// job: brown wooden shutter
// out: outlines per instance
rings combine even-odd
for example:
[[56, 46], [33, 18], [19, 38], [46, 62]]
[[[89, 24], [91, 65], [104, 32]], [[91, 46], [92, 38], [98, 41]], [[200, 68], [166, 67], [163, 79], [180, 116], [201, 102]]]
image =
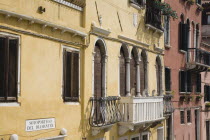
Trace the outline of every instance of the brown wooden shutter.
[[120, 55], [120, 95], [122, 96], [126, 96], [126, 69], [125, 64], [126, 66], [125, 61], [125, 56], [123, 51], [121, 48]]
[[204, 102], [207, 101], [207, 87], [209, 86], [205, 85], [204, 88]]
[[183, 24], [182, 27], [182, 50], [183, 50], [187, 51], [188, 45], [189, 40], [188, 42], [189, 38], [188, 40], [189, 33], [188, 35], [189, 28], [188, 24]]
[[8, 88], [8, 97], [13, 97], [11, 98], [9, 99], [11, 100], [16, 100], [17, 98], [17, 80], [18, 74], [17, 76], [18, 72], [18, 40], [16, 39], [12, 39], [10, 40], [9, 41], [9, 68], [8, 83], [9, 81]]
[[7, 100], [9, 88], [8, 90], [9, 85], [8, 87], [9, 83], [9, 76], [8, 78], [9, 74], [9, 40], [8, 36], [5, 40], [5, 42], [4, 46], [5, 44], [4, 48], [5, 46], [4, 52], [5, 50], [4, 55], [4, 57], [5, 61], [4, 59], [5, 64], [4, 71], [4, 92], [5, 100]]
[[96, 46], [95, 49], [94, 64], [94, 97], [98, 98], [102, 97], [102, 66], [101, 59], [102, 61], [101, 52], [99, 46]]
[[5, 56], [4, 58], [5, 52], [4, 54], [5, 50], [5, 38], [2, 38], [1, 36], [0, 41], [0, 98], [5, 96], [4, 93], [5, 95], [4, 91], [4, 87], [5, 83], [4, 84], [5, 79], [3, 78], [5, 78], [4, 73], [5, 75], [5, 70], [4, 72], [5, 68]]
[[[130, 89], [134, 88], [136, 93], [136, 66], [134, 54], [132, 52], [130, 63]], [[136, 94], [135, 92], [134, 94]]]
[[72, 70], [73, 68], [73, 73], [72, 78], [73, 76], [73, 81], [71, 81], [73, 86], [72, 87], [73, 91], [72, 89], [73, 92], [72, 97], [73, 97], [73, 101], [78, 101], [79, 99], [79, 53], [80, 52], [77, 51], [73, 52], [73, 61], [72, 65], [73, 63]]
[[145, 88], [145, 78], [146, 80], [145, 76], [146, 78], [145, 73], [146, 75], [145, 70], [146, 70], [145, 67], [145, 58], [143, 57], [141, 57], [140, 66], [140, 93], [142, 94]]
[[64, 101], [69, 101], [71, 96], [71, 66], [72, 64], [71, 65], [72, 59], [71, 61], [72, 57], [72, 53], [65, 50], [64, 51]]

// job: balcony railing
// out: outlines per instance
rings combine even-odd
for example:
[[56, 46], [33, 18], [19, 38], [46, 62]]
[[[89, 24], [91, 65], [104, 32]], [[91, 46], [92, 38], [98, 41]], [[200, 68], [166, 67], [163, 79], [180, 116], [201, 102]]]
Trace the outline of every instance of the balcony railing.
[[146, 19], [145, 23], [153, 26], [154, 27], [163, 31], [163, 29], [161, 23], [161, 11], [148, 6], [146, 10]]
[[92, 97], [90, 98], [91, 106], [91, 113], [89, 118], [89, 122], [90, 126], [95, 127], [100, 127], [113, 124], [119, 122], [121, 118], [121, 115], [118, 106], [118, 102], [120, 99], [120, 97], [114, 96], [111, 96], [107, 97], [102, 97], [97, 99], [97, 98]]
[[122, 121], [120, 122], [126, 123], [139, 124], [153, 122], [164, 119], [163, 112], [163, 97], [159, 96], [155, 96], [153, 97], [122, 97], [121, 101], [120, 102], [120, 109], [122, 116]]
[[203, 50], [195, 48], [188, 48], [187, 55], [187, 57], [188, 69], [192, 69], [195, 68], [196, 65], [199, 65], [199, 67], [205, 67], [203, 68], [207, 67], [206, 68], [210, 67], [210, 52]]

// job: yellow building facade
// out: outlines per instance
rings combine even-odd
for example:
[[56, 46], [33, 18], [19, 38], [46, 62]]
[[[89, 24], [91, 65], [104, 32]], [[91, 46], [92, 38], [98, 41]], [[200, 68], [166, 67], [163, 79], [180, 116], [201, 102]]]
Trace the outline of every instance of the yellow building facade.
[[[15, 76], [16, 80], [15, 85], [15, 91], [10, 96], [10, 66], [7, 73], [6, 65], [14, 58], [8, 56], [9, 60], [1, 61], [4, 65], [4, 75], [9, 75], [7, 78], [3, 78], [3, 89], [0, 95], [0, 139], [3, 140], [49, 140], [153, 140], [161, 140], [165, 139], [165, 123], [163, 98], [164, 92], [164, 64], [163, 60], [164, 42], [163, 30], [155, 25], [150, 21], [154, 18], [147, 18], [146, 5], [145, 0], [141, 3], [127, 0], [122, 1], [118, 0], [75, 1], [53, 0], [0, 0], [0, 37], [2, 41], [3, 50], [10, 54], [14, 51], [5, 51], [12, 46], [11, 40], [17, 41], [15, 54], [16, 66]], [[144, 59], [144, 83], [142, 83], [141, 66], [142, 59]], [[121, 60], [126, 60], [125, 65], [121, 65]], [[122, 87], [125, 89], [123, 94], [120, 92]], [[123, 82], [121, 78], [122, 74], [125, 77]], [[67, 78], [70, 70], [71, 78]], [[122, 53], [123, 51], [124, 59], [121, 59]], [[121, 73], [122, 67], [126, 70]], [[161, 17], [159, 22], [163, 25]], [[2, 59], [6, 57], [2, 53]], [[143, 85], [144, 89], [139, 86]], [[72, 92], [67, 95], [68, 91]]]

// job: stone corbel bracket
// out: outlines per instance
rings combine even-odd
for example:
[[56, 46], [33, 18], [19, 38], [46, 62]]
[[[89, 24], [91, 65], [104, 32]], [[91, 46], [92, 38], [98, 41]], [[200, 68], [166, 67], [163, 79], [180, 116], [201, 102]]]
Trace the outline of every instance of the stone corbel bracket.
[[92, 127], [92, 135], [95, 136], [97, 135], [102, 131], [106, 132], [110, 130], [113, 125], [113, 124], [104, 126], [96, 127]]
[[163, 35], [164, 32], [161, 30], [149, 24], [146, 24], [145, 26], [147, 30], [153, 30], [155, 35], [155, 33], [156, 33], [160, 33], [158, 34]]
[[92, 26], [92, 30], [94, 33], [98, 33], [106, 36], [109, 36], [111, 32], [110, 29], [104, 29], [100, 27], [97, 27], [93, 21]]
[[130, 124], [126, 124], [128, 125], [119, 125], [119, 129], [118, 134], [121, 135], [122, 135], [129, 131], [134, 131], [134, 125]]

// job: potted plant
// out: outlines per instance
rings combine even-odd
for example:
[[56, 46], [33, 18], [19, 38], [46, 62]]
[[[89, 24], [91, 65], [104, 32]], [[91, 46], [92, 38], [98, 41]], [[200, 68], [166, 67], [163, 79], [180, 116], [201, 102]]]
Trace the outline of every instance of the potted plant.
[[201, 100], [203, 96], [201, 95], [197, 96], [196, 97], [196, 101], [200, 101]]
[[208, 108], [210, 107], [210, 102], [206, 102], [208, 103], [205, 103], [205, 107]]

